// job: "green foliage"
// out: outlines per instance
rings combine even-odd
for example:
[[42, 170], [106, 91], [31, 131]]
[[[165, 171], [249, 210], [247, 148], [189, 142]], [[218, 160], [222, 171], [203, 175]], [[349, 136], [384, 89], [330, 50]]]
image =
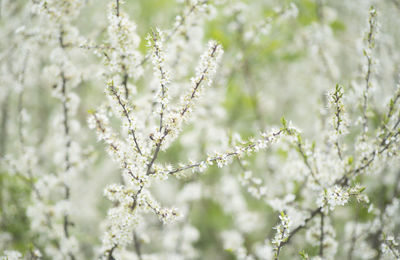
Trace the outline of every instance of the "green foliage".
[[29, 249], [31, 241], [30, 237], [27, 233], [30, 224], [25, 211], [26, 207], [29, 205], [30, 199], [30, 188], [18, 175], [11, 175], [3, 171], [0, 175], [0, 231], [11, 234], [12, 238], [10, 247], [23, 252]]

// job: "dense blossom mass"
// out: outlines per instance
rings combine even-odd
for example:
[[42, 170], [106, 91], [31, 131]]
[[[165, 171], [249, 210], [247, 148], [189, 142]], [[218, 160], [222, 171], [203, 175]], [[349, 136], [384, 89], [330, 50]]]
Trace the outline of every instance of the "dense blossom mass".
[[135, 1], [113, 0], [2, 0], [0, 4], [0, 119], [0, 260], [33, 259], [102, 259], [106, 260], [207, 259], [274, 260], [283, 259], [400, 259], [400, 32], [400, 0], [382, 1], [369, 0], [341, 1], [309, 0], [280, 1], [276, 0], [161, 0]]

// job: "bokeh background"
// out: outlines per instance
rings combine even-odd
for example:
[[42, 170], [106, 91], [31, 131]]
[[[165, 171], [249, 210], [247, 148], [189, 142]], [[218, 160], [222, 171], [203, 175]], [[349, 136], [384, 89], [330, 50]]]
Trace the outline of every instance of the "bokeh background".
[[[378, 1], [279, 0], [219, 1], [209, 1], [209, 7], [191, 21], [190, 31], [180, 32], [187, 42], [180, 50], [184, 57], [175, 64], [171, 61], [172, 81], [176, 70], [176, 84], [187, 82], [194, 73], [196, 64], [208, 40], [215, 39], [223, 45], [224, 53], [215, 80], [196, 111], [196, 120], [187, 126], [177, 141], [165, 152], [160, 155], [160, 160], [174, 164], [191, 159], [202, 159], [207, 152], [226, 150], [239, 134], [244, 139], [257, 135], [263, 130], [279, 125], [283, 116], [301, 131], [304, 138], [323, 144], [325, 128], [331, 118], [328, 109], [327, 93], [338, 84], [344, 85], [350, 122], [357, 122], [360, 109], [357, 98], [362, 94], [364, 57], [363, 44], [368, 26], [369, 7], [374, 4], [378, 14], [379, 29], [373, 54], [375, 63], [372, 81], [374, 86], [371, 90], [371, 110], [376, 112], [371, 121], [378, 126], [389, 97], [394, 91], [400, 66], [400, 2], [396, 0]], [[57, 43], [40, 35], [41, 30], [46, 30], [30, 10], [31, 1], [2, 0], [0, 4], [0, 101], [1, 111], [0, 144], [2, 164], [0, 171], [0, 250], [13, 249], [26, 253], [33, 247], [44, 248], [42, 242], [31, 228], [26, 209], [31, 203], [32, 192], [28, 182], [10, 170], [6, 162], [9, 154], [18, 159], [24, 157], [20, 149], [20, 117], [23, 109], [25, 143], [37, 156], [38, 174], [56, 174], [58, 170], [56, 123], [62, 107], [53, 94], [54, 79], [49, 66], [55, 58], [50, 56]], [[183, 207], [185, 219], [171, 227], [160, 224], [156, 218], [150, 216], [146, 228], [149, 235], [141, 237], [143, 253], [156, 253], [175, 246], [166, 242], [175, 240], [173, 229], [184, 230], [193, 242], [194, 259], [236, 259], [235, 255], [224, 247], [224, 232], [239, 229], [246, 247], [251, 248], [274, 235], [273, 227], [277, 224], [279, 212], [268, 202], [254, 198], [239, 182], [244, 172], [251, 171], [265, 183], [270, 194], [283, 201], [286, 195], [293, 192], [299, 184], [284, 178], [304, 169], [300, 166], [287, 166], [283, 163], [290, 159], [287, 145], [274, 147], [224, 168], [211, 167], [205, 173], [181, 179], [170, 178], [153, 186], [155, 196], [165, 205]], [[96, 133], [87, 126], [88, 111], [94, 110], [105, 101], [105, 81], [101, 59], [88, 50], [77, 45], [70, 49], [70, 58], [81, 78], [80, 84], [72, 90], [80, 99], [75, 118], [77, 130], [72, 138], [80, 144], [83, 163], [71, 189], [73, 233], [79, 241], [83, 259], [92, 259], [101, 240], [103, 221], [111, 204], [103, 195], [104, 186], [121, 180], [119, 170], [106, 153], [104, 144], [97, 141]], [[137, 31], [142, 39], [138, 50], [145, 55], [149, 51], [144, 38], [154, 27], [169, 32], [189, 1], [159, 0], [127, 1], [121, 8], [137, 24]], [[83, 2], [83, 7], [72, 23], [79, 31], [76, 36], [83, 41], [87, 39], [100, 44], [107, 39], [107, 5], [110, 1], [100, 0]], [[344, 227], [349, 220], [367, 221], [370, 217], [366, 208], [352, 202], [333, 214], [332, 221], [339, 245], [335, 259], [346, 259], [348, 236]], [[393, 177], [382, 177], [381, 184], [365, 179], [370, 197], [376, 199], [376, 207], [384, 205], [392, 190]], [[130, 81], [140, 102], [148, 101], [142, 93], [151, 93], [155, 85], [150, 62], [143, 66], [143, 74], [139, 79]], [[303, 231], [282, 254], [282, 259], [293, 259], [301, 249], [312, 255], [318, 254], [318, 246], [303, 243], [305, 235]], [[24, 82], [20, 82], [21, 68], [26, 67]], [[389, 172], [399, 170], [398, 163], [389, 166]], [[351, 151], [353, 142], [351, 134], [346, 140]], [[112, 124], [118, 129], [120, 122], [116, 119]]]

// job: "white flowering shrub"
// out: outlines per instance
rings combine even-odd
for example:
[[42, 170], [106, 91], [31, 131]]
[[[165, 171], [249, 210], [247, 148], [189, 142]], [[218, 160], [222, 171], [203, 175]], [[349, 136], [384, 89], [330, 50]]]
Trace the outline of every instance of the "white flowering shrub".
[[400, 31], [400, 1], [253, 0], [177, 0], [124, 1], [120, 0], [1, 0], [0, 5], [0, 107], [0, 259], [136, 259], [140, 260], [167, 259], [400, 259]]

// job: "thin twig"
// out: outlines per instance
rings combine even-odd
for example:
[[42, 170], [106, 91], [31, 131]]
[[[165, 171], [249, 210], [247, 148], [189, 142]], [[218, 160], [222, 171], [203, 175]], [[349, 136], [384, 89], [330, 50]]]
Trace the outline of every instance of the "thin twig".
[[324, 242], [324, 215], [322, 212], [320, 215], [321, 219], [320, 226], [320, 240], [319, 255], [322, 259], [323, 258]]

